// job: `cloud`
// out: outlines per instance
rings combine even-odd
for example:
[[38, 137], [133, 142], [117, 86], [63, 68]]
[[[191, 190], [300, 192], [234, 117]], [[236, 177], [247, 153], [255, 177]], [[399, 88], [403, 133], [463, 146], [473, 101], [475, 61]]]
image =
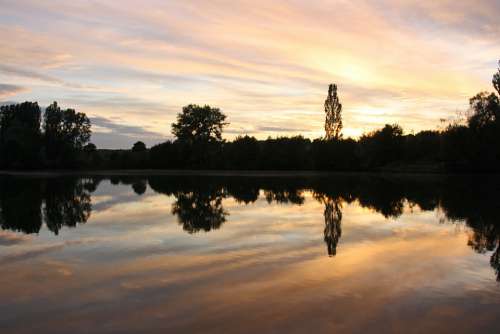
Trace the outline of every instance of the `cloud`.
[[65, 81], [49, 75], [44, 74], [28, 69], [19, 68], [15, 66], [11, 66], [2, 64], [0, 64], [0, 74], [7, 75], [11, 77], [22, 77], [28, 79], [36, 80], [44, 82], [53, 84], [57, 84], [68, 88], [72, 88], [87, 89], [92, 88], [91, 86], [66, 82]]
[[[49, 2], [23, 0], [4, 4], [0, 16], [0, 38], [9, 47], [0, 49], [0, 80], [30, 89], [29, 97], [43, 103], [57, 99], [89, 114], [126, 123], [168, 137], [170, 124], [183, 106], [190, 103], [207, 104], [222, 108], [231, 123], [226, 132], [226, 138], [251, 131], [258, 137], [267, 137], [269, 131], [289, 134], [287, 130], [299, 131], [308, 136], [322, 135], [323, 103], [329, 82], [339, 83], [341, 100], [344, 106], [345, 130], [357, 134], [385, 122], [394, 122], [418, 130], [437, 124], [443, 113], [450, 116], [478, 91], [491, 89], [491, 78], [500, 52], [498, 19], [499, 3], [493, 0], [482, 0], [477, 3], [464, 0], [305, 1], [224, 0], [206, 1], [143, 1], [125, 0], [120, 3], [54, 0]], [[128, 148], [132, 136], [109, 131], [109, 141]], [[381, 111], [377, 119], [372, 116], [374, 110]]]
[[18, 251], [15, 253], [9, 254], [0, 258], [0, 265], [7, 264], [11, 264], [32, 259], [41, 256], [57, 251], [69, 246], [75, 246], [87, 243], [94, 242], [90, 240], [71, 240], [59, 243], [48, 245], [43, 245], [25, 249]]
[[125, 147], [131, 147], [133, 143], [139, 140], [144, 141], [148, 146], [167, 140], [168, 138], [162, 134], [148, 130], [139, 126], [135, 126], [124, 124], [119, 120], [112, 120], [102, 117], [96, 116], [98, 117], [91, 117], [91, 121], [93, 128], [92, 141], [101, 148], [111, 148], [122, 147], [125, 145], [129, 145]]
[[259, 126], [258, 128], [257, 126], [257, 131], [268, 132], [281, 132], [296, 133], [300, 133], [306, 131], [307, 131], [307, 129], [301, 128], [288, 127], [272, 126]]
[[103, 117], [92, 117], [91, 120], [92, 124], [102, 128], [108, 129], [112, 132], [117, 132], [123, 135], [134, 136], [156, 136], [161, 137], [162, 135], [154, 132], [146, 130], [138, 126], [132, 126], [124, 124], [119, 124], [114, 121], [108, 119]]
[[23, 243], [31, 239], [30, 238], [30, 237], [26, 235], [11, 232], [7, 231], [0, 231], [0, 246], [8, 246], [17, 245], [21, 243]]
[[7, 75], [24, 77], [30, 79], [34, 79], [51, 83], [62, 83], [62, 80], [46, 75], [38, 73], [38, 72], [27, 69], [23, 69], [3, 64], [0, 64], [0, 73]]
[[28, 89], [27, 88], [15, 85], [8, 84], [4, 84], [0, 83], [0, 99], [3, 99], [8, 97], [13, 96], [19, 93], [24, 92]]

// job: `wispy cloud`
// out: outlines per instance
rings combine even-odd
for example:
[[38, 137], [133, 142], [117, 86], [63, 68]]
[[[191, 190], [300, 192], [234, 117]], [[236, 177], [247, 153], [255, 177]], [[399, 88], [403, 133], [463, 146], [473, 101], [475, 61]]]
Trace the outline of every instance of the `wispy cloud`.
[[27, 88], [15, 85], [8, 84], [4, 84], [0, 83], [0, 99], [3, 99], [8, 97], [13, 96], [21, 92], [23, 92], [27, 90]]
[[30, 237], [26, 235], [18, 233], [7, 231], [0, 231], [0, 246], [11, 246], [20, 244], [30, 240]]
[[92, 117], [91, 122], [93, 126], [93, 140], [97, 139], [104, 148], [114, 148], [122, 146], [126, 144], [131, 147], [133, 143], [140, 140], [145, 142], [150, 145], [169, 139], [163, 134], [148, 130], [139, 126], [128, 125], [122, 120], [112, 120], [100, 116], [96, 117]]

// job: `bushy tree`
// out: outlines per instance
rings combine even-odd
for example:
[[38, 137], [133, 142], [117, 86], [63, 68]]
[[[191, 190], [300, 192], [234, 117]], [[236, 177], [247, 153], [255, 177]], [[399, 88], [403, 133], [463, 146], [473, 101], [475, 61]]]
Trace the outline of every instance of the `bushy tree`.
[[89, 153], [94, 153], [98, 150], [97, 149], [96, 145], [92, 143], [89, 143], [83, 147], [84, 152]]
[[400, 161], [403, 155], [403, 130], [399, 125], [395, 124], [394, 125], [386, 124], [383, 129], [375, 131], [371, 133], [363, 135], [360, 139], [361, 151], [362, 158], [367, 167], [380, 167], [388, 164], [388, 163]]
[[91, 123], [87, 116], [83, 113], [77, 112], [73, 109], [62, 110], [58, 105], [56, 101], [45, 109], [44, 121], [43, 125], [47, 157], [51, 160], [55, 160], [59, 164], [70, 164], [74, 162], [76, 155], [90, 139], [91, 135]]
[[259, 142], [255, 137], [251, 137], [246, 135], [247, 136], [238, 136], [235, 140], [224, 145], [224, 164], [226, 168], [231, 169], [237, 169], [250, 170], [258, 168], [259, 162], [260, 153]]
[[140, 141], [139, 141], [133, 144], [132, 151], [135, 152], [144, 152], [148, 149], [147, 148], [144, 142]]
[[493, 93], [482, 92], [470, 99], [470, 107], [472, 114], [468, 118], [468, 124], [471, 129], [475, 130], [479, 130], [487, 126], [500, 121], [500, 102], [498, 97]]
[[41, 131], [40, 127], [41, 111], [37, 103], [27, 102], [19, 104], [4, 106], [0, 107], [0, 166], [5, 167], [38, 167], [39, 161], [40, 143]]
[[497, 72], [497, 73], [494, 74], [492, 82], [494, 87], [499, 95], [500, 97], [500, 60], [499, 62], [499, 68]]
[[217, 108], [211, 108], [210, 106], [206, 105], [202, 107], [200, 106], [191, 104], [183, 108], [182, 113], [177, 114], [177, 122], [172, 124], [172, 132], [178, 140], [189, 142], [218, 142], [222, 141], [222, 135], [223, 127], [229, 124], [225, 122], [226, 116]]

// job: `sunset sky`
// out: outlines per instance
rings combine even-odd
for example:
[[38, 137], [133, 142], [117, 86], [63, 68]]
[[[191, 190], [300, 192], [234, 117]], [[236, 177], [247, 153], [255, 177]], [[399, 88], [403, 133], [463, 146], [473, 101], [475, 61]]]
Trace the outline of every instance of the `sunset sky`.
[[500, 0], [416, 0], [260, 1], [115, 0], [111, 1], [53, 0], [0, 0], [0, 102], [38, 101], [42, 107], [56, 100], [63, 106], [87, 113], [93, 123], [93, 142], [104, 148], [118, 147], [125, 148], [140, 139], [149, 145], [171, 138], [170, 125], [183, 106], [192, 103], [220, 107], [230, 123], [225, 132], [225, 139], [247, 134], [260, 138], [297, 134], [312, 138], [323, 136], [324, 104], [329, 83], [338, 83], [344, 118], [344, 135], [354, 137], [389, 123], [399, 123], [407, 132], [439, 128], [441, 118], [450, 118], [467, 108], [469, 97], [482, 90], [492, 91], [491, 78], [500, 57]]

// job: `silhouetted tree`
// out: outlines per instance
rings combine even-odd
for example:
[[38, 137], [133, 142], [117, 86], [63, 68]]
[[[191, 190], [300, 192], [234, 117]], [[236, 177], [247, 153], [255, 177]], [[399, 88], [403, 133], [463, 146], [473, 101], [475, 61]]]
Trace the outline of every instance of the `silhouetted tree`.
[[40, 127], [41, 112], [37, 103], [26, 102], [21, 104], [2, 106], [0, 109], [0, 167], [36, 167], [39, 162], [39, 155], [41, 146], [40, 141], [41, 134]]
[[500, 97], [500, 60], [499, 62], [499, 68], [497, 72], [497, 73], [494, 74], [492, 82], [494, 87], [499, 95]]
[[285, 137], [269, 138], [262, 143], [260, 154], [261, 169], [274, 170], [298, 170], [311, 169], [312, 161], [310, 157], [311, 149], [311, 141], [308, 139], [301, 136], [295, 136], [291, 137]]
[[177, 114], [177, 122], [172, 124], [172, 132], [178, 140], [190, 142], [217, 142], [222, 140], [222, 135], [223, 127], [227, 125], [225, 121], [226, 117], [218, 108], [211, 108], [210, 106], [206, 105], [202, 107], [197, 105], [188, 105], [183, 108], [182, 113]]
[[250, 170], [259, 168], [260, 159], [260, 152], [259, 141], [255, 137], [245, 136], [238, 136], [235, 140], [224, 145], [224, 167], [228, 169], [235, 169]]
[[77, 112], [73, 109], [61, 110], [56, 101], [46, 108], [44, 118], [44, 133], [47, 157], [51, 160], [57, 161], [57, 164], [72, 164], [76, 158], [76, 155], [90, 139], [91, 135], [91, 126], [90, 121], [84, 113]]
[[97, 151], [97, 149], [96, 145], [92, 143], [89, 143], [83, 147], [83, 151], [87, 153], [93, 153]]
[[182, 154], [183, 152], [182, 145], [183, 147], [185, 143], [179, 142], [166, 141], [166, 142], [152, 146], [150, 150], [150, 160], [151, 166], [155, 168], [174, 169], [178, 169], [185, 168], [188, 160], [186, 156]]
[[440, 160], [442, 134], [438, 131], [427, 131], [422, 131], [416, 134], [409, 134], [403, 138], [403, 158], [407, 163], [418, 162], [436, 162]]
[[360, 140], [362, 158], [368, 167], [380, 167], [392, 162], [396, 162], [401, 160], [403, 152], [403, 140], [402, 129], [398, 124], [391, 125], [387, 124], [384, 128], [362, 136]]
[[476, 131], [481, 129], [500, 120], [500, 105], [499, 98], [493, 93], [482, 92], [470, 99], [470, 105], [472, 113], [468, 118], [468, 124], [471, 129]]
[[144, 142], [140, 141], [139, 141], [133, 144], [132, 151], [135, 152], [143, 152], [147, 150], [147, 148]]
[[[170, 148], [177, 154], [181, 161], [182, 167], [193, 168], [201, 168], [205, 169], [220, 168], [223, 164], [222, 157], [222, 135], [223, 127], [227, 125], [225, 121], [226, 117], [218, 108], [212, 108], [207, 105], [202, 107], [197, 105], [187, 105], [177, 117], [177, 122], [172, 124], [172, 132], [177, 139]], [[167, 145], [164, 149], [169, 149]], [[157, 150], [154, 155], [158, 152]]]
[[330, 84], [329, 87], [327, 99], [325, 100], [324, 107], [326, 116], [325, 123], [325, 132], [327, 140], [335, 139], [339, 139], [341, 136], [341, 131], [343, 126], [342, 121], [342, 106], [337, 95], [337, 85], [333, 84]]

